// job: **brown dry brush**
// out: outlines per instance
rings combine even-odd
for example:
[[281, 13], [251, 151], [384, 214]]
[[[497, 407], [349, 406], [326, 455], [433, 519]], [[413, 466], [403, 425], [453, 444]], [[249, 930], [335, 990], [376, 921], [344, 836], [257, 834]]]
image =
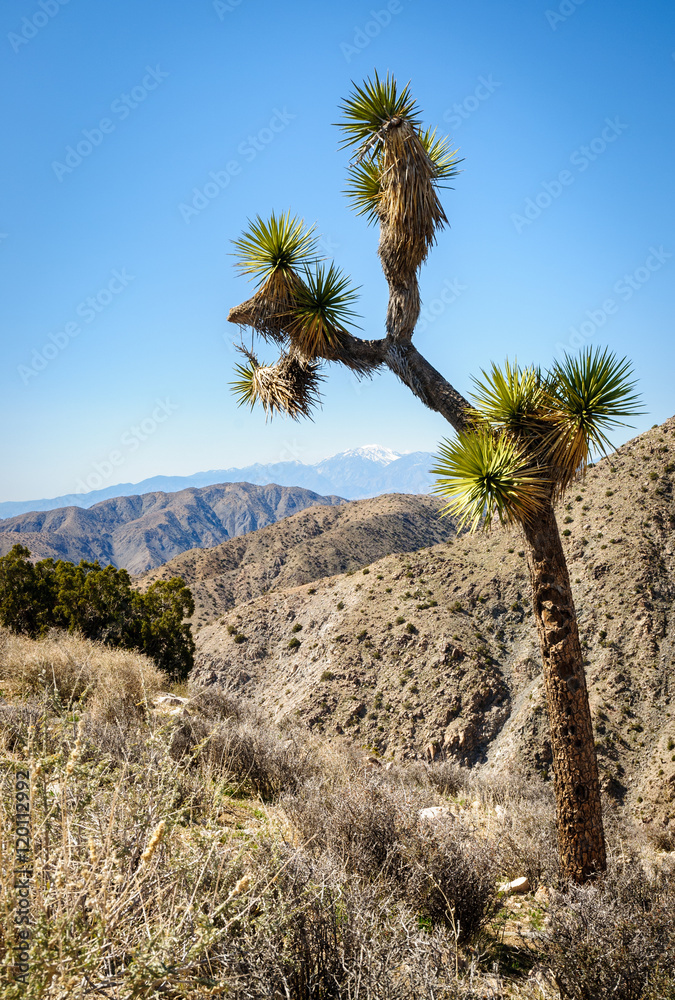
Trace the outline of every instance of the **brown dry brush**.
[[296, 792], [316, 771], [316, 761], [288, 735], [264, 726], [253, 712], [225, 698], [202, 696], [203, 716], [191, 705], [192, 715], [163, 722], [160, 718], [113, 724], [84, 711], [42, 715], [12, 705], [11, 740], [6, 741], [1, 795], [0, 828], [3, 868], [10, 863], [14, 769], [20, 764], [31, 769], [34, 872], [32, 883], [33, 928], [30, 983], [10, 985], [15, 943], [11, 918], [17, 903], [9, 878], [1, 886], [0, 971], [8, 1000], [106, 995], [124, 997], [201, 997], [222, 992], [243, 998], [272, 996], [394, 998], [476, 995], [455, 976], [456, 937], [441, 925], [433, 931], [420, 927], [419, 916], [402, 897], [397, 882], [357, 877], [335, 856], [288, 845], [283, 821], [263, 812], [262, 818], [238, 796], [255, 788], [271, 796]]
[[581, 887], [570, 885], [564, 893], [555, 894], [550, 911], [551, 927], [545, 941], [545, 951], [562, 995], [569, 1000], [595, 1000], [599, 997], [610, 997], [614, 1000], [663, 1000], [675, 996], [675, 893], [674, 870], [649, 873], [636, 855], [611, 858], [606, 876], [596, 884]]
[[[482, 950], [490, 964], [488, 924], [495, 908], [497, 878], [546, 868], [535, 826], [542, 817], [549, 823], [551, 803], [541, 786], [515, 774], [482, 779], [450, 764], [401, 766], [367, 773], [358, 754], [339, 754], [291, 728], [282, 731], [266, 722], [257, 709], [226, 694], [200, 692], [179, 717], [160, 716], [141, 704], [136, 715], [110, 721], [108, 704], [95, 699], [94, 689], [60, 713], [44, 699], [3, 705], [0, 717], [4, 763], [0, 793], [0, 845], [3, 873], [11, 868], [15, 768], [27, 764], [31, 772], [34, 869], [32, 882], [33, 932], [30, 984], [12, 984], [14, 889], [8, 877], [0, 883], [0, 975], [6, 1000], [102, 996], [196, 998], [223, 994], [244, 1000], [290, 996], [296, 1000], [341, 997], [381, 1000], [501, 997], [503, 984], [480, 971], [475, 956]], [[535, 946], [555, 971], [566, 996], [578, 1000], [607, 995], [622, 1000], [667, 998], [672, 985], [675, 912], [672, 884], [617, 854], [605, 882], [554, 897], [551, 929], [542, 931]], [[432, 825], [418, 823], [418, 809], [444, 801], [438, 790], [483, 801], [485, 815], [498, 802], [514, 813], [498, 835], [457, 820]]]
[[418, 811], [430, 802], [429, 788], [415, 794], [389, 786], [376, 777], [348, 788], [329, 790], [317, 783], [305, 785], [300, 794], [285, 797], [281, 804], [313, 854], [330, 853], [349, 871], [367, 882], [385, 884], [389, 892], [416, 911], [420, 920], [428, 926], [446, 925], [462, 944], [473, 939], [499, 908], [496, 887], [500, 861], [497, 844], [488, 838], [472, 836], [461, 821], [430, 824], [418, 822]]

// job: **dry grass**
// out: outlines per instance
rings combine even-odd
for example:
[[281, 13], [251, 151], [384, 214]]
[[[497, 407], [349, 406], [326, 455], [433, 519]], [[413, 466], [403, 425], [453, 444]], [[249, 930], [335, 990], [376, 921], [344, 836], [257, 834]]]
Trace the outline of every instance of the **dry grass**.
[[0, 630], [0, 685], [8, 697], [25, 699], [39, 695], [48, 697], [55, 707], [71, 705], [75, 702], [85, 704], [91, 716], [102, 721], [112, 722], [145, 712], [152, 697], [168, 683], [166, 677], [147, 656], [132, 651], [118, 650], [67, 633], [55, 632], [39, 641]]
[[[8, 984], [2, 997], [56, 998], [93, 996], [199, 998], [208, 996], [322, 998], [350, 996], [376, 1000], [416, 1000], [420, 997], [481, 997], [459, 970], [456, 934], [441, 922], [420, 921], [421, 912], [402, 896], [397, 876], [377, 880], [349, 869], [337, 851], [314, 852], [280, 809], [245, 797], [251, 782], [251, 753], [238, 751], [228, 736], [228, 754], [211, 753], [209, 743], [221, 744], [223, 725], [243, 742], [251, 738], [253, 714], [210, 699], [202, 715], [191, 705], [192, 723], [202, 734], [199, 742], [185, 741], [177, 755], [174, 740], [185, 729], [185, 717], [115, 726], [74, 714], [18, 722], [13, 754], [5, 756], [0, 827], [3, 866], [11, 865], [15, 768], [27, 767], [32, 775], [31, 806], [34, 853], [32, 888], [33, 935], [29, 986]], [[259, 725], [253, 755], [259, 783], [272, 790], [290, 751], [288, 735]], [[0, 974], [8, 983], [15, 946], [12, 917], [17, 901], [10, 879], [0, 884]], [[349, 765], [339, 762], [327, 781], [340, 783]], [[355, 770], [350, 775], [353, 800], [358, 801], [360, 780]]]
[[[31, 700], [4, 706], [0, 723], [5, 745], [0, 793], [0, 862], [4, 873], [13, 869], [14, 776], [18, 767], [30, 770], [33, 846], [31, 971], [28, 986], [11, 982], [17, 893], [10, 877], [0, 880], [0, 975], [3, 1000], [58, 1000], [89, 997], [199, 999], [203, 997], [384, 1000], [504, 1000], [508, 997], [559, 1000], [549, 973], [539, 984], [526, 973], [536, 960], [555, 971], [571, 997], [586, 1000], [594, 983], [614, 985], [627, 967], [637, 987], [619, 997], [655, 1000], [671, 996], [672, 891], [661, 876], [646, 873], [617, 853], [605, 887], [554, 895], [552, 932], [542, 922], [526, 942], [505, 943], [501, 927], [512, 918], [495, 891], [499, 881], [529, 872], [548, 880], [552, 809], [546, 787], [513, 773], [488, 778], [464, 768], [416, 763], [384, 769], [292, 728], [276, 729], [252, 706], [226, 694], [201, 691], [177, 717], [154, 711], [109, 719], [92, 693], [69, 705], [45, 696], [37, 679]], [[431, 804], [452, 808], [455, 818], [432, 824], [419, 821], [418, 810]], [[53, 647], [74, 651], [62, 637]], [[54, 694], [57, 667], [46, 690]], [[597, 921], [598, 934], [586, 932]]]

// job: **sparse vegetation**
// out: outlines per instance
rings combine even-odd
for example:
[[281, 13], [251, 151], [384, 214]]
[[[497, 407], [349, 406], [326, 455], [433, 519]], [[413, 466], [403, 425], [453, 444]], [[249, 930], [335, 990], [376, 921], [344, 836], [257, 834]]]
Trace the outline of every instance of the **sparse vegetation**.
[[[293, 999], [353, 995], [369, 1000], [412, 1000], [435, 996], [476, 1000], [487, 996], [532, 998], [527, 972], [535, 961], [575, 1000], [614, 996], [622, 1000], [666, 1000], [675, 982], [675, 893], [667, 869], [650, 874], [632, 853], [626, 831], [618, 832], [606, 879], [590, 888], [560, 884], [554, 844], [553, 803], [549, 786], [515, 772], [489, 777], [447, 762], [426, 766], [416, 763], [365, 773], [358, 753], [333, 751], [299, 729], [275, 730], [251, 705], [205, 689], [192, 698], [188, 713], [168, 717], [150, 707], [163, 675], [142, 657], [64, 635], [48, 654], [56, 675], [88, 647], [91, 662], [127, 657], [147, 709], [110, 720], [91, 687], [75, 713], [54, 699], [40, 672], [30, 700], [0, 707], [5, 758], [16, 766], [31, 762], [35, 859], [32, 889], [34, 930], [29, 987], [11, 982], [9, 971], [16, 945], [12, 920], [0, 923], [0, 971], [8, 1000], [85, 995], [133, 996], [176, 995], [192, 1000], [217, 992], [248, 1000], [289, 990]], [[497, 894], [499, 880], [526, 874], [532, 886], [548, 885], [548, 896], [524, 896], [516, 911]], [[2, 772], [0, 810], [7, 829], [15, 803], [12, 766]], [[44, 643], [4, 634], [24, 659], [47, 657]], [[0, 884], [0, 905], [4, 913], [15, 911], [16, 890], [6, 878]], [[531, 929], [531, 939], [503, 936], [515, 917]], [[434, 820], [421, 820], [419, 811], [433, 805], [447, 811]], [[557, 995], [544, 976], [537, 997], [553, 1000]]]

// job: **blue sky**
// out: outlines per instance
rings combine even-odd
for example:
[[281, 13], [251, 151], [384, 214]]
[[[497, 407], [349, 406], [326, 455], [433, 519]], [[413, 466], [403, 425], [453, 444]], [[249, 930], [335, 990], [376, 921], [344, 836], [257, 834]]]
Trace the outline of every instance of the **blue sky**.
[[399, 451], [433, 450], [450, 428], [386, 373], [362, 384], [332, 366], [315, 422], [273, 421], [237, 407], [228, 387], [235, 359], [227, 310], [250, 295], [250, 286], [232, 270], [231, 243], [254, 214], [290, 208], [324, 233], [324, 250], [362, 286], [359, 307], [364, 335], [381, 336], [387, 289], [375, 256], [377, 232], [351, 213], [342, 194], [347, 157], [338, 147], [338, 103], [374, 68], [410, 82], [427, 121], [450, 134], [466, 159], [454, 190], [443, 193], [450, 223], [421, 273], [423, 316], [415, 343], [464, 394], [481, 367], [508, 356], [545, 365], [565, 347], [604, 343], [632, 359], [648, 413], [636, 422], [640, 430], [673, 415], [675, 215], [672, 185], [675, 138], [675, 9], [670, 0], [601, 0], [505, 3], [494, 0], [396, 0], [331, 4], [261, 0], [67, 0], [6, 0], [0, 12], [0, 83], [4, 94], [0, 240], [3, 423], [0, 500], [35, 498], [145, 478], [291, 458], [307, 462], [372, 441]]

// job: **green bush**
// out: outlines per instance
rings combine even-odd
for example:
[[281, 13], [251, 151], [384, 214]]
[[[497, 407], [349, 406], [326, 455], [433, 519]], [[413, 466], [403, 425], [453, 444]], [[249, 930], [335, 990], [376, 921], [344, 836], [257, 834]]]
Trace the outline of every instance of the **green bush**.
[[190, 625], [183, 620], [194, 613], [194, 602], [190, 591], [179, 576], [152, 584], [144, 594], [133, 589], [130, 577], [126, 570], [82, 560], [78, 565], [62, 560], [45, 559], [33, 564], [30, 560], [30, 552], [25, 546], [15, 545], [6, 556], [0, 558], [0, 624], [12, 631], [34, 638], [45, 635], [51, 628], [62, 629], [113, 647], [138, 650], [150, 656], [162, 670], [178, 678], [185, 678], [193, 664], [195, 647]]

